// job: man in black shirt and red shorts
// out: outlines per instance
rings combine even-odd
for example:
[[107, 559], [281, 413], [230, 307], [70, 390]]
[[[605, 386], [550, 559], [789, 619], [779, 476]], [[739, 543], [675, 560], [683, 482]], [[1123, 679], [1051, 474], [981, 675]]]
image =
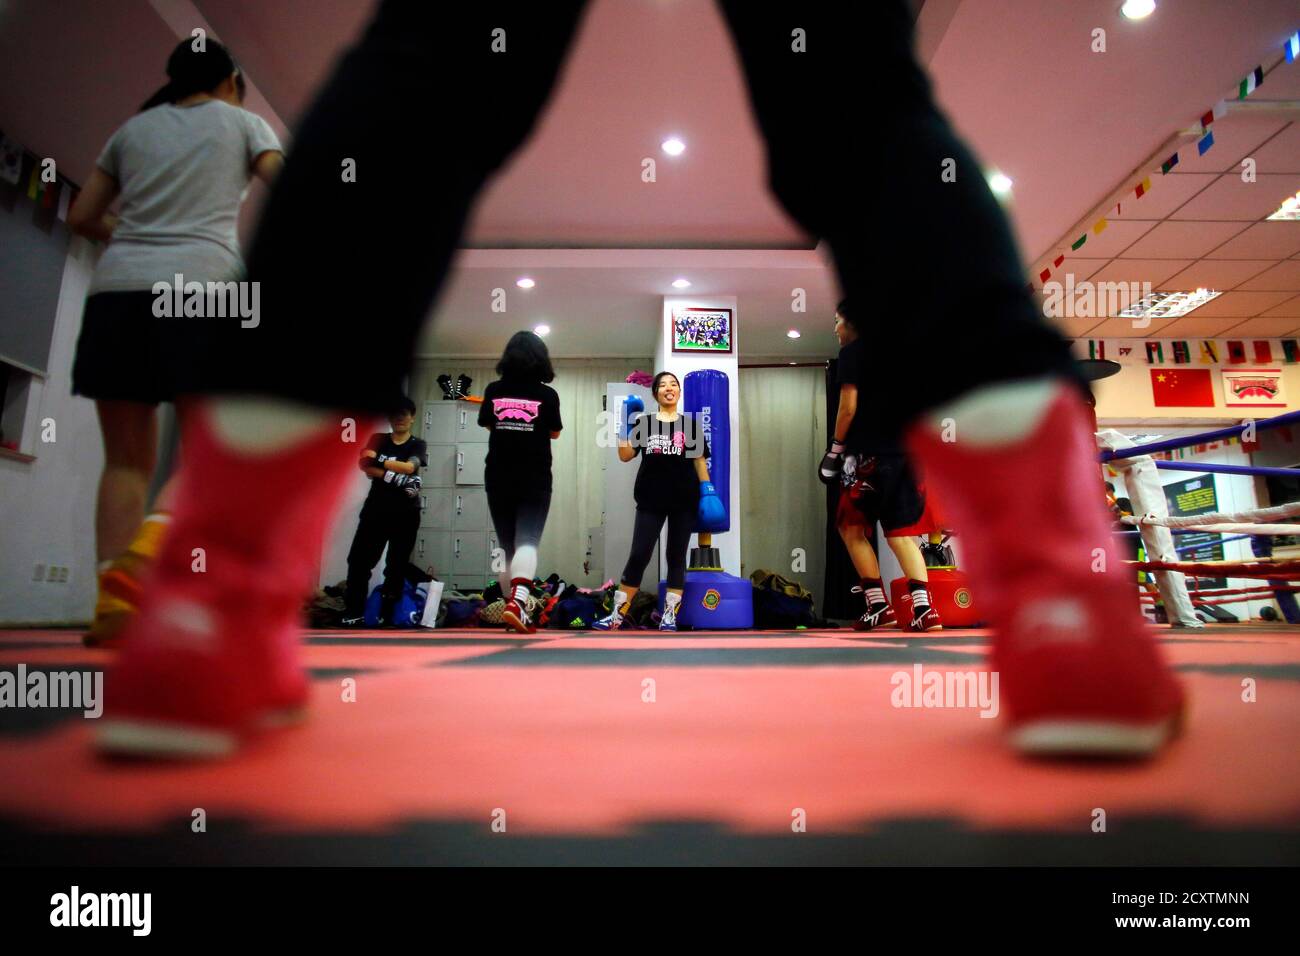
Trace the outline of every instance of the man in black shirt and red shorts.
[[862, 583], [853, 590], [864, 595], [865, 612], [853, 625], [855, 630], [869, 630], [898, 624], [881, 579], [879, 562], [869, 540], [878, 521], [907, 578], [912, 614], [904, 629], [915, 631], [941, 630], [941, 619], [931, 603], [925, 561], [914, 536], [921, 531], [915, 527], [925, 514], [925, 495], [899, 442], [873, 427], [870, 411], [856, 407], [864, 376], [871, 372], [871, 359], [846, 299], [837, 306], [834, 329], [841, 345], [838, 361], [840, 396], [832, 446], [820, 465], [819, 476], [826, 485], [839, 481], [842, 487], [835, 523]]

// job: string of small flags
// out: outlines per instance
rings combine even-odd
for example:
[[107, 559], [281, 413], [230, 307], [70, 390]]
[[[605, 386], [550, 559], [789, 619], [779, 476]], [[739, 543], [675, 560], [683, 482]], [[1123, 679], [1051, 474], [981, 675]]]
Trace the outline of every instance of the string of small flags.
[[1171, 340], [1167, 339], [1143, 341], [1140, 345], [1132, 339], [1104, 340], [1084, 339], [1075, 341], [1076, 354], [1082, 354], [1085, 350], [1089, 359], [1118, 361], [1122, 364], [1131, 364], [1144, 354], [1146, 365], [1166, 365], [1166, 344], [1169, 348], [1168, 354], [1171, 364], [1192, 364], [1194, 354], [1199, 364], [1214, 365], [1270, 365], [1279, 360], [1277, 356], [1280, 351], [1283, 364], [1300, 364], [1300, 339], [1273, 340], [1251, 340], [1248, 352], [1246, 340], [1199, 340], [1199, 347], [1194, 352], [1190, 340]]
[[39, 157], [8, 136], [0, 133], [0, 182], [7, 183], [23, 193], [40, 208], [52, 210], [60, 221], [66, 221], [69, 210], [80, 190], [73, 182], [56, 173], [48, 180], [46, 176], [43, 158]]
[[1151, 454], [1152, 458], [1163, 460], [1181, 460], [1226, 446], [1242, 444], [1241, 439], [1235, 435], [1209, 442], [1170, 450], [1155, 452]]
[[[1070, 245], [1070, 252], [1077, 252], [1084, 247], [1090, 235], [1098, 235], [1106, 229], [1109, 215], [1122, 215], [1122, 203], [1128, 199], [1128, 193], [1132, 193], [1134, 200], [1141, 200], [1152, 188], [1150, 175], [1146, 175], [1138, 182], [1126, 190], [1123, 197]], [[1195, 143], [1198, 156], [1204, 156], [1215, 144], [1212, 127], [1215, 121], [1227, 114], [1227, 100], [1221, 100], [1200, 116], [1201, 135]], [[1244, 100], [1263, 84], [1264, 69], [1260, 64], [1238, 82], [1237, 100]], [[1300, 58], [1300, 29], [1287, 39], [1283, 46], [1285, 62], [1292, 63]], [[1040, 283], [1046, 283], [1065, 260], [1066, 254], [1059, 254], [1052, 260], [1052, 265], [1042, 269], [1038, 275]], [[1185, 146], [1182, 150], [1176, 151], [1160, 164], [1161, 175], [1166, 175], [1178, 165], [1180, 154], [1191, 146]], [[1029, 292], [1035, 291], [1032, 280], [1028, 286]]]

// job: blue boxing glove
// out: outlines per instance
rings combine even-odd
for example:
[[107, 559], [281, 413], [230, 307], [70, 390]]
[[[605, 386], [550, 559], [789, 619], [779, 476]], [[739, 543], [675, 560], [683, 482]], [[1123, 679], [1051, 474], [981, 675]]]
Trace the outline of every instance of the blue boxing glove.
[[645, 411], [644, 399], [636, 395], [629, 395], [623, 403], [623, 414], [619, 423], [618, 436], [620, 440], [628, 440], [630, 436], [636, 418]]
[[700, 485], [700, 496], [698, 512], [699, 526], [698, 530], [705, 532], [723, 531], [727, 524], [727, 518], [726, 511], [718, 495], [714, 484], [710, 481], [702, 481]]

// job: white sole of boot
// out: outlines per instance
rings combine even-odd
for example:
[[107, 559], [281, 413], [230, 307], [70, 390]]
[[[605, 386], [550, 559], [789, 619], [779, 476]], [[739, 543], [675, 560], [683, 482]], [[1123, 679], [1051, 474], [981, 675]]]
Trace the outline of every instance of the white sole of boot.
[[239, 739], [235, 733], [194, 727], [189, 725], [137, 720], [116, 719], [104, 722], [98, 729], [95, 742], [100, 752], [113, 755], [175, 759], [214, 759], [229, 756], [238, 749]]
[[1043, 756], [1110, 756], [1123, 758], [1152, 756], [1177, 735], [1178, 718], [1172, 717], [1154, 724], [1140, 725], [1098, 721], [1041, 721], [1022, 725], [1011, 732], [1011, 742], [1016, 750], [1026, 755]]

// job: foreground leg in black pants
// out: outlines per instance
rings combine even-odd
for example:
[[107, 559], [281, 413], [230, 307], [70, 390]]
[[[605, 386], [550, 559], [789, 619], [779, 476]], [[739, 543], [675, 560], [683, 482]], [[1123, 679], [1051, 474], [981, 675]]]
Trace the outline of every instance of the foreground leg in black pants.
[[[906, 435], [944, 512], [963, 535], [964, 563], [997, 631], [992, 662], [1016, 747], [1035, 754], [1149, 755], [1160, 749], [1180, 727], [1182, 692], [1139, 617], [1110, 533], [1083, 384], [1062, 338], [1037, 313], [1008, 222], [986, 185], [983, 170], [937, 109], [912, 51], [911, 9], [901, 0], [860, 5], [871, 31], [845, 27], [842, 4], [772, 4], [721, 0], [743, 61], [756, 114], [767, 142], [771, 188], [793, 217], [813, 235], [829, 243], [846, 298], [881, 317], [871, 332], [879, 372], [858, 394], [858, 414], [870, 414], [878, 429]], [[1100, 554], [1115, 574], [1094, 574]], [[1015, 508], [1007, 508], [1005, 489], [1018, 488]], [[928, 370], [923, 383], [912, 372], [919, 363]]]
[[442, 282], [474, 198], [486, 180], [526, 140], [550, 94], [584, 5], [583, 1], [434, 3], [423, 0], [385, 0], [359, 43], [343, 57], [296, 131], [282, 175], [270, 195], [248, 258], [249, 278], [260, 283], [261, 319], [258, 328], [234, 328], [204, 348], [185, 377], [193, 391], [272, 395], [325, 407], [384, 412], [410, 366], [414, 343]]
[[[857, 397], [879, 424], [899, 430], [918, 414], [984, 383], [1048, 374], [1075, 375], [1067, 344], [1035, 309], [1009, 223], [988, 188], [979, 163], [934, 105], [928, 79], [913, 57], [912, 14], [905, 0], [882, 0], [854, 6], [862, 23], [849, 24], [845, 3], [760, 3], [720, 0], [743, 65], [756, 118], [767, 142], [770, 188], [792, 216], [816, 238], [828, 241], [845, 297], [880, 316], [872, 330], [873, 350], [882, 357], [873, 393]], [[946, 160], [952, 160], [955, 182], [941, 179]], [[923, 388], [915, 382], [917, 366], [926, 368]], [[800, 30], [807, 50], [796, 51]]]

